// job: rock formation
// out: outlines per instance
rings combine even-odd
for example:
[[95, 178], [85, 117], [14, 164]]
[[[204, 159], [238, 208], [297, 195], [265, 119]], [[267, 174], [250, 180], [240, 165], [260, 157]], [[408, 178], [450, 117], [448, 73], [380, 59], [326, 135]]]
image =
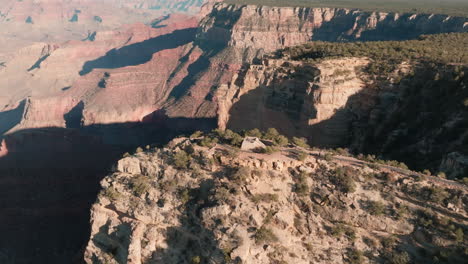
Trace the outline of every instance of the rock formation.
[[[194, 140], [179, 138], [170, 143], [167, 148], [151, 150], [123, 158], [117, 163], [116, 171], [101, 182], [103, 189], [91, 211], [92, 232], [85, 254], [86, 263], [289, 263], [348, 263], [352, 262], [411, 260], [421, 263], [436, 255], [438, 250], [454, 249], [446, 258], [449, 262], [461, 260], [455, 248], [463, 248], [466, 243], [457, 244], [445, 226], [449, 223], [454, 226], [452, 230], [462, 230], [468, 219], [467, 208], [462, 201], [467, 199], [467, 187], [432, 177], [421, 179], [412, 172], [389, 168], [381, 168], [377, 165], [359, 165], [355, 159], [339, 157], [323, 159], [317, 153], [302, 149], [286, 147], [273, 154], [259, 154], [248, 151], [240, 151], [225, 145], [217, 145], [211, 148], [197, 146]], [[307, 155], [303, 161], [297, 160], [297, 152], [306, 151]]]

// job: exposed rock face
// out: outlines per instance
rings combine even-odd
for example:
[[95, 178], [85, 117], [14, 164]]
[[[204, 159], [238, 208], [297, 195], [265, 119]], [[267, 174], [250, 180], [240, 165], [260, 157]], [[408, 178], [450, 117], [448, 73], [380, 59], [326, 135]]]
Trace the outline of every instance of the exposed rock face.
[[[128, 27], [120, 31], [98, 32], [93, 36], [93, 41], [53, 44], [35, 44], [15, 54], [6, 56], [5, 63], [6, 67], [0, 68], [0, 75], [4, 76], [1, 94], [9, 94], [0, 98], [0, 105], [6, 105], [2, 111], [8, 111], [17, 107], [17, 103], [31, 96], [26, 117], [19, 128], [31, 128], [49, 125], [66, 127], [66, 118], [76, 106], [83, 103], [82, 121], [84, 125], [130, 122], [149, 120], [154, 112], [162, 109], [169, 117], [204, 118], [216, 118], [219, 104], [214, 97], [218, 86], [230, 82], [243, 64], [261, 58], [264, 53], [314, 40], [370, 40], [407, 39], [426, 33], [459, 32], [467, 31], [465, 18], [455, 18], [437, 15], [429, 16], [422, 15], [402, 16], [396, 14], [370, 13], [342, 9], [312, 8], [282, 8], [226, 5], [221, 3], [204, 7], [203, 12], [212, 11], [199, 23], [196, 17], [171, 16], [153, 23], [153, 28], [139, 24]], [[51, 111], [45, 111], [43, 106], [53, 104], [59, 107]], [[10, 93], [12, 82], [21, 88]], [[64, 57], [73, 59], [64, 62]]]
[[217, 4], [211, 14], [202, 23], [202, 30], [209, 32], [205, 37], [213, 41], [225, 41], [230, 46], [246, 50], [250, 49], [254, 51], [262, 49], [269, 52], [286, 47], [300, 44], [313, 40], [339, 41], [346, 40], [398, 40], [414, 38], [422, 34], [428, 34], [448, 32], [468, 32], [467, 18], [441, 15], [403, 15], [392, 13], [371, 13], [345, 9], [323, 8], [266, 7], [248, 6], [237, 6], [222, 4]]
[[[361, 107], [350, 98], [364, 89], [366, 85], [362, 78], [363, 73], [357, 69], [365, 67], [368, 63], [367, 59], [349, 58], [327, 60], [317, 64], [313, 64], [301, 62], [291, 62], [281, 59], [265, 59], [261, 65], [251, 65], [235, 76], [230, 84], [221, 86], [218, 90], [218, 99], [220, 103], [218, 125], [221, 129], [228, 128], [236, 130], [259, 128], [265, 130], [270, 127], [277, 127], [281, 132], [291, 136], [306, 136], [314, 145], [331, 146], [342, 144], [350, 132], [349, 127], [353, 119], [348, 109]], [[361, 109], [354, 109], [355, 113]]]
[[[293, 152], [299, 150], [284, 148], [278, 153], [268, 155], [242, 151], [236, 156], [219, 155], [233, 150], [228, 146], [218, 145], [211, 149], [196, 147], [188, 169], [176, 168], [171, 157], [193, 143], [188, 140], [177, 140], [164, 149], [157, 149], [125, 158], [118, 162], [117, 171], [102, 181], [103, 190], [91, 211], [91, 235], [84, 259], [88, 263], [199, 263], [269, 263], [284, 262], [293, 263], [349, 263], [353, 250], [367, 251], [371, 254], [359, 258], [386, 258], [393, 247], [404, 248], [416, 262], [424, 262], [427, 257], [414, 250], [421, 243], [429, 248], [435, 245], [456, 246], [455, 242], [439, 231], [437, 224], [427, 229], [414, 221], [415, 215], [428, 207], [435, 212], [434, 219], [448, 218], [456, 225], [463, 225], [468, 219], [467, 208], [461, 201], [467, 198], [467, 189], [454, 183], [429, 178], [421, 182], [415, 181], [410, 172], [399, 173], [391, 172], [382, 173], [381, 169], [355, 166], [347, 162], [335, 164], [310, 155], [303, 161], [295, 160]], [[419, 191], [427, 188], [441, 188], [450, 193], [458, 193], [450, 209], [444, 208], [444, 202], [426, 202]], [[350, 186], [334, 177], [345, 177], [352, 182]], [[390, 216], [391, 210], [398, 210], [400, 217]], [[432, 244], [431, 237], [438, 237], [437, 244]], [[452, 255], [453, 262], [461, 256]], [[380, 204], [379, 210], [371, 205]], [[349, 191], [343, 191], [344, 186], [348, 186]]]

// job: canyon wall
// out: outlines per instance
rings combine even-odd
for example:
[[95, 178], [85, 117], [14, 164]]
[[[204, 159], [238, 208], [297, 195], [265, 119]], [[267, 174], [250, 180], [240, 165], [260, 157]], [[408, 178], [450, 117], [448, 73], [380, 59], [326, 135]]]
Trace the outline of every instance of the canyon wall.
[[[41, 127], [48, 125], [66, 127], [66, 118], [76, 113], [71, 110], [82, 103], [81, 120], [84, 125], [130, 122], [150, 120], [153, 112], [163, 111], [170, 117], [201, 118], [216, 118], [219, 104], [214, 95], [219, 86], [230, 82], [243, 65], [261, 59], [264, 54], [283, 48], [300, 44], [313, 40], [349, 41], [360, 40], [383, 40], [415, 38], [421, 34], [448, 32], [467, 32], [467, 19], [437, 15], [405, 15], [378, 13], [369, 13], [344, 9], [318, 8], [282, 8], [228, 5], [220, 3], [206, 5], [203, 9], [208, 15], [198, 23], [196, 17], [169, 16], [157, 22], [153, 27], [137, 24], [124, 31], [97, 32], [92, 42], [70, 42], [59, 44], [36, 44], [6, 58], [0, 73], [2, 79], [0, 105], [4, 105], [2, 112], [14, 110], [23, 99], [29, 98], [27, 114], [18, 129]], [[57, 105], [57, 109], [45, 112], [44, 105]], [[74, 60], [62, 62], [65, 56]], [[19, 88], [11, 92], [13, 83]]]

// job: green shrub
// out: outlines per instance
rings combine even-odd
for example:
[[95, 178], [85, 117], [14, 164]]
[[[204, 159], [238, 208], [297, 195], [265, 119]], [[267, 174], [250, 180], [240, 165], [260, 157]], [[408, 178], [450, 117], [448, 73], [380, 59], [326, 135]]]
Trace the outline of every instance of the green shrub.
[[205, 136], [199, 143], [200, 146], [205, 147], [211, 148], [215, 146], [219, 141], [218, 138], [214, 137], [209, 137]]
[[273, 140], [279, 136], [280, 135], [278, 131], [274, 128], [268, 128], [264, 136], [264, 139], [269, 140]]
[[149, 179], [146, 177], [142, 175], [140, 175], [130, 179], [130, 186], [134, 194], [138, 197], [139, 197], [147, 192], [150, 188]]
[[293, 137], [292, 140], [293, 143], [297, 146], [305, 148], [309, 148], [309, 145], [307, 144], [307, 140], [308, 139], [304, 138]]
[[179, 190], [177, 195], [179, 200], [182, 204], [185, 204], [189, 202], [191, 198], [190, 193], [190, 189], [188, 188], [184, 188]]
[[203, 132], [201, 131], [196, 131], [189, 137], [192, 139], [200, 138], [203, 134]]
[[271, 154], [275, 153], [279, 151], [279, 149], [273, 146], [266, 146], [265, 148], [259, 147], [254, 149], [253, 152], [267, 154]]
[[307, 176], [305, 173], [301, 173], [298, 177], [296, 181], [296, 183], [294, 187], [294, 191], [300, 196], [303, 196], [308, 194], [309, 192], [309, 187], [307, 181]]
[[356, 191], [356, 186], [354, 178], [354, 176], [357, 172], [351, 168], [347, 168], [339, 167], [332, 171], [331, 170], [332, 173], [330, 179], [332, 183], [336, 186], [343, 192], [348, 193], [352, 193]]
[[244, 138], [243, 137], [236, 133], [234, 133], [230, 139], [230, 145], [238, 147], [241, 146], [242, 143]]
[[329, 153], [326, 153], [324, 156], [324, 160], [328, 161], [332, 161], [333, 159], [333, 154]]
[[258, 244], [264, 244], [273, 243], [278, 241], [278, 238], [271, 229], [269, 229], [264, 226], [263, 226], [258, 229], [257, 230], [254, 236], [255, 242]]
[[201, 257], [199, 256], [193, 256], [191, 259], [191, 263], [194, 264], [200, 264], [201, 262]]
[[113, 201], [118, 200], [121, 196], [121, 195], [115, 188], [111, 187], [109, 187], [103, 191], [103, 195], [109, 199], [109, 200]]
[[189, 161], [190, 161], [190, 156], [185, 151], [181, 150], [180, 149], [173, 157], [173, 166], [179, 169], [187, 169]]
[[282, 135], [280, 135], [275, 138], [274, 137], [273, 143], [278, 146], [282, 147], [287, 145], [289, 143], [288, 138]]
[[308, 153], [301, 151], [297, 153], [297, 159], [300, 161], [305, 161], [308, 156]]
[[246, 167], [239, 167], [235, 172], [230, 175], [229, 179], [233, 182], [237, 184], [244, 184], [247, 179], [247, 178], [251, 176], [251, 172], [250, 168]]
[[395, 236], [391, 235], [392, 236], [385, 237], [381, 242], [383, 247], [388, 250], [394, 248], [396, 245], [398, 241], [398, 240]]
[[385, 212], [385, 205], [380, 201], [370, 201], [368, 202], [368, 206], [367, 208], [370, 214], [372, 215], [379, 216], [384, 214]]
[[273, 202], [277, 202], [279, 197], [278, 196], [277, 194], [272, 194], [266, 193], [264, 194], [257, 194], [252, 196], [251, 198], [252, 202], [257, 203], [255, 204], [262, 202], [269, 203]]
[[262, 138], [262, 133], [259, 129], [255, 128], [255, 129], [250, 130], [245, 133], [246, 136], [261, 138]]
[[457, 228], [459, 229], [456, 229], [454, 233], [455, 241], [458, 243], [463, 243], [464, 241], [464, 233], [462, 228]]
[[442, 188], [435, 186], [433, 187], [426, 187], [423, 189], [423, 193], [426, 198], [427, 199], [431, 201], [439, 204], [449, 197], [449, 193]]
[[351, 240], [355, 240], [356, 238], [356, 234], [354, 228], [353, 228], [342, 223], [338, 223], [333, 226], [332, 226], [330, 231], [332, 236], [336, 237], [340, 237], [344, 235], [345, 235]]
[[348, 255], [349, 263], [354, 264], [359, 264], [363, 263], [364, 259], [364, 255], [362, 251], [355, 249], [351, 249], [348, 253]]

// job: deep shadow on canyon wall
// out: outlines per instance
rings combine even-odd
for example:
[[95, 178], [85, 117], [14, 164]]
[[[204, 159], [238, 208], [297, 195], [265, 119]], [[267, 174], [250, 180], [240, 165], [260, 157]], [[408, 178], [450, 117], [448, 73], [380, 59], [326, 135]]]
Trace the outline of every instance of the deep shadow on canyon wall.
[[[405, 76], [396, 84], [383, 83], [379, 85], [365, 88], [349, 97], [345, 106], [339, 109], [328, 119], [309, 125], [308, 120], [315, 118], [315, 110], [313, 103], [313, 96], [306, 93], [308, 78], [297, 80], [286, 79], [270, 85], [258, 87], [241, 96], [239, 101], [233, 105], [229, 113], [230, 117], [227, 128], [237, 130], [258, 128], [264, 130], [273, 126], [288, 137], [299, 136], [306, 137], [313, 146], [330, 148], [343, 147], [349, 148], [356, 154], [373, 154], [384, 159], [405, 162], [411, 169], [420, 170], [429, 169], [434, 173], [438, 172], [442, 161], [451, 153], [460, 153], [468, 156], [468, 107], [464, 106], [463, 98], [468, 98], [466, 67], [462, 68], [452, 65], [440, 65], [429, 63], [423, 63], [415, 68], [414, 74]], [[278, 87], [293, 87], [294, 90], [284, 94], [278, 94]], [[461, 177], [468, 172], [468, 168], [457, 176]]]
[[77, 129], [53, 128], [27, 129], [3, 136], [9, 151], [7, 156], [0, 158], [0, 235], [0, 263], [83, 263], [82, 254], [90, 235], [90, 209], [100, 189], [99, 181], [110, 172], [112, 165], [127, 151], [133, 151], [136, 147], [151, 144], [161, 145], [178, 135], [198, 130], [211, 130], [217, 124], [214, 119], [167, 118], [163, 112], [157, 112], [140, 123], [128, 123], [90, 126]]

